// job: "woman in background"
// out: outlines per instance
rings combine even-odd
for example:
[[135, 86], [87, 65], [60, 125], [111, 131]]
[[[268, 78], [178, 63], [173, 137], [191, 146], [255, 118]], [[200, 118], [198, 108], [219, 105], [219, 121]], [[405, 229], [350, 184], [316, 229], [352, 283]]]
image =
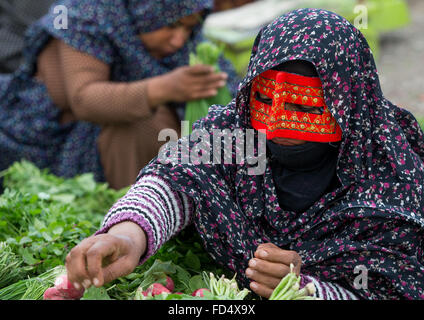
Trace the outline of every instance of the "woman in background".
[[[226, 84], [229, 77], [230, 89], [234, 94], [238, 79], [229, 63], [221, 59], [221, 69], [226, 72], [216, 73], [208, 66], [188, 66], [188, 55], [202, 39], [201, 24], [214, 5], [211, 0], [157, 1], [129, 0], [65, 0], [54, 3], [49, 13], [29, 28], [26, 42], [25, 61], [13, 75], [0, 81], [0, 171], [22, 159], [30, 160], [41, 168], [48, 168], [56, 175], [68, 177], [87, 172], [93, 172], [97, 181], [107, 181], [111, 187], [118, 189], [132, 184], [141, 168], [156, 156], [162, 143], [158, 141], [158, 133], [165, 128], [173, 129], [180, 133], [180, 121], [184, 117], [184, 102], [215, 95], [218, 89]], [[67, 8], [67, 26], [58, 25], [58, 13], [54, 13], [53, 8], [61, 4]]]

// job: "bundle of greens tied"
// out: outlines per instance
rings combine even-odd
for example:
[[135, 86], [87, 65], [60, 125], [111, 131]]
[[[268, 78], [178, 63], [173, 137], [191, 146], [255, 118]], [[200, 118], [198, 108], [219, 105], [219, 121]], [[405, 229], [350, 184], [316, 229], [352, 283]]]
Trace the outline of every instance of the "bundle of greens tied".
[[20, 279], [24, 272], [20, 268], [23, 262], [13, 251], [10, 245], [5, 242], [0, 242], [0, 289]]
[[66, 272], [65, 267], [63, 266], [57, 266], [37, 276], [33, 277], [29, 277], [25, 279], [20, 280], [1, 289], [0, 290], [0, 300], [41, 300], [45, 291], [53, 284], [58, 276]]
[[[217, 95], [207, 98], [190, 101], [186, 104], [185, 113], [185, 120], [189, 122], [189, 135], [192, 131], [192, 125], [198, 120], [206, 116], [211, 105], [226, 105], [230, 102], [232, 98], [228, 88], [224, 86], [218, 89]], [[223, 51], [223, 47], [218, 46], [211, 42], [206, 41], [199, 43], [196, 47], [195, 52], [191, 52], [190, 55], [189, 64], [192, 66], [200, 64], [212, 66], [216, 72], [220, 71], [218, 63], [220, 57]]]

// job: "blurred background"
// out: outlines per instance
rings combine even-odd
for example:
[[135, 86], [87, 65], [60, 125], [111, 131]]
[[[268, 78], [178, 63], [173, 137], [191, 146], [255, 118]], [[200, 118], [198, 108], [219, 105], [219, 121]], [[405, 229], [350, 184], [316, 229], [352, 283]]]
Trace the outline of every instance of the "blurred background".
[[411, 20], [409, 24], [401, 28], [382, 34], [380, 41], [380, 56], [377, 63], [379, 71], [381, 84], [386, 97], [393, 102], [411, 111], [419, 118], [424, 118], [424, 0], [408, 0], [407, 2], [409, 7]]
[[[414, 113], [417, 118], [424, 119], [424, 0], [215, 0], [215, 11], [205, 22], [204, 33], [210, 39], [225, 46], [225, 54], [233, 63], [239, 74], [243, 77], [249, 58], [253, 40], [260, 28], [281, 14], [302, 7], [313, 7], [331, 10], [345, 17], [353, 23], [357, 22], [362, 26], [361, 30], [367, 39], [374, 53], [384, 94], [392, 102]], [[43, 15], [54, 0], [0, 0], [0, 73], [12, 72], [19, 64], [24, 43], [24, 31], [28, 25]]]

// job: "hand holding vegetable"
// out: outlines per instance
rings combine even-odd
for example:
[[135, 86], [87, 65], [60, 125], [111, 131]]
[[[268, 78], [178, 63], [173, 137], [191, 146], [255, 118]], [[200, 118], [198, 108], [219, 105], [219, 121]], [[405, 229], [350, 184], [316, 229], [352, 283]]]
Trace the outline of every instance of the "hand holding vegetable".
[[194, 66], [186, 66], [180, 67], [168, 73], [151, 79], [148, 86], [148, 92], [151, 104], [156, 105], [169, 102], [185, 102], [215, 96], [220, 88], [225, 86], [228, 75], [223, 72], [216, 72], [213, 67], [199, 64]]
[[83, 287], [77, 290], [69, 280], [66, 274], [62, 274], [55, 279], [54, 287], [51, 287], [44, 292], [43, 297], [44, 300], [78, 300], [83, 296], [84, 292]]
[[246, 270], [246, 275], [249, 279], [253, 280], [250, 285], [251, 289], [257, 294], [263, 297], [269, 298], [274, 290], [280, 282], [290, 271], [290, 264], [293, 264], [294, 268], [294, 272], [298, 275], [300, 274], [301, 264], [301, 257], [297, 252], [293, 251], [283, 250], [271, 243], [266, 243], [258, 246], [257, 250], [255, 251], [254, 256], [249, 262], [249, 266]]
[[135, 269], [139, 262], [140, 258], [144, 253], [146, 249], [146, 236], [143, 230], [137, 224], [130, 222], [122, 222], [111, 228], [108, 233], [90, 237], [84, 240], [78, 245], [72, 249], [66, 258], [66, 266], [69, 281], [78, 289], [83, 287], [87, 289], [92, 285], [99, 287], [115, 279], [129, 274]]

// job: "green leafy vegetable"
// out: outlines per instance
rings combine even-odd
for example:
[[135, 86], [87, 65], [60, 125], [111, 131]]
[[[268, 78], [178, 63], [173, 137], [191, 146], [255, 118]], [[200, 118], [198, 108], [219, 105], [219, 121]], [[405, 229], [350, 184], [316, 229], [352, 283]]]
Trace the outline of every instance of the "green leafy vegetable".
[[[194, 122], [206, 116], [211, 105], [226, 105], [231, 101], [232, 97], [227, 87], [218, 88], [218, 92], [216, 96], [205, 99], [201, 99], [193, 101], [189, 101], [186, 105], [185, 114], [185, 120], [189, 122], [190, 134], [192, 131], [192, 126]], [[218, 61], [224, 47], [219, 47], [211, 42], [205, 41], [197, 45], [195, 52], [190, 53], [190, 66], [201, 64], [213, 66], [218, 73], [219, 70]]]
[[72, 205], [74, 210], [87, 219], [95, 219], [99, 222], [114, 203], [127, 192], [128, 188], [124, 188], [118, 191], [110, 189], [106, 183], [96, 183], [92, 173], [83, 174], [69, 179], [62, 178], [49, 173], [48, 169], [41, 170], [27, 160], [15, 163], [6, 170], [0, 173], [0, 178], [3, 178], [3, 184], [5, 189], [16, 190], [23, 194], [29, 194], [37, 198], [32, 200], [36, 203], [39, 199], [57, 203]]
[[83, 297], [82, 296], [81, 300], [112, 300], [108, 294], [105, 288], [101, 287], [102, 288], [97, 288], [92, 286], [86, 290], [85, 291]]
[[35, 276], [63, 263], [67, 254], [71, 248], [87, 237], [93, 234], [99, 227], [104, 216], [116, 200], [124, 194], [126, 190], [117, 191], [109, 189], [106, 184], [96, 183], [90, 173], [70, 179], [61, 178], [51, 174], [46, 170], [41, 170], [29, 162], [23, 161], [16, 163], [0, 174], [3, 179], [5, 190], [0, 197], [0, 241], [6, 242], [15, 254], [21, 257], [23, 263], [20, 267], [30, 276]]

